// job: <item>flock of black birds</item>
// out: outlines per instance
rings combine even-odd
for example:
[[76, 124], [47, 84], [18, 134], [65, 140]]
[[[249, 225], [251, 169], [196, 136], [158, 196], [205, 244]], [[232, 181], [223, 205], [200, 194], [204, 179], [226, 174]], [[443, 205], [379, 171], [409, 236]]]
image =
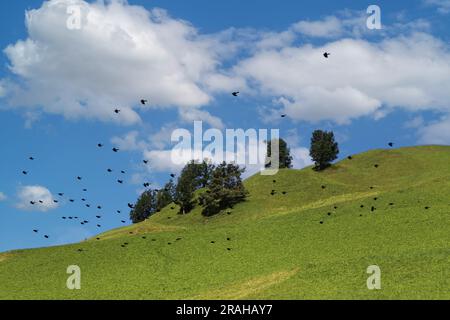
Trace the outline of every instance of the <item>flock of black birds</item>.
[[[44, 204], [44, 200], [33, 199], [29, 201], [31, 205]], [[65, 220], [79, 220], [79, 217], [75, 216], [68, 216], [70, 217], [63, 216], [62, 219]], [[149, 101], [146, 99], [141, 99], [140, 101], [141, 105], [145, 106]], [[232, 92], [232, 97], [238, 97], [240, 93], [239, 91]], [[152, 183], [146, 182], [143, 183], [144, 188], [149, 188]], [[322, 55], [327, 59], [330, 57], [331, 53], [326, 52]], [[121, 113], [120, 109], [117, 108], [112, 111], [117, 115]], [[117, 147], [113, 147], [112, 152], [117, 153], [121, 150]], [[117, 182], [119, 184], [124, 184], [124, 180], [118, 177]], [[84, 220], [79, 223], [83, 225], [90, 223], [89, 220]], [[127, 205], [129, 209], [134, 209], [134, 204], [128, 203]], [[270, 195], [272, 196], [276, 195], [277, 191], [273, 188]], [[98, 148], [103, 148], [104, 144], [99, 142], [97, 145]], [[23, 169], [22, 174], [24, 175], [28, 175], [29, 171]], [[70, 198], [67, 200], [71, 203], [74, 203], [76, 199]], [[150, 161], [145, 158], [143, 162], [146, 166]], [[80, 176], [76, 176], [76, 180], [81, 181], [84, 179]], [[107, 168], [107, 173], [112, 173], [114, 169]], [[58, 193], [58, 197], [64, 197], [64, 193], [62, 192]], [[126, 174], [126, 170], [120, 170], [120, 174]], [[95, 217], [98, 219], [102, 219], [102, 215], [96, 215]], [[35, 157], [31, 156], [27, 159], [34, 161]], [[89, 208], [92, 206], [86, 202], [85, 207]], [[97, 209], [100, 210], [102, 209], [102, 205], [97, 205]], [[43, 238], [50, 239], [49, 235], [45, 234]], [[59, 203], [59, 200], [53, 199], [51, 200], [55, 203]], [[35, 233], [39, 233], [39, 229], [34, 229], [33, 232]], [[391, 141], [387, 144], [391, 147], [394, 145]], [[371, 210], [372, 212], [377, 209], [372, 205]], [[124, 220], [119, 220], [123, 225], [127, 222]], [[127, 247], [128, 243], [121, 244], [122, 247]], [[281, 114], [282, 119], [288, 116], [285, 114]], [[82, 203], [88, 200], [85, 198], [81, 198]], [[175, 174], [170, 174], [171, 179], [175, 177]], [[287, 195], [287, 191], [280, 192], [284, 195]], [[101, 224], [96, 224], [97, 228], [101, 228]], [[116, 213], [121, 214], [121, 210], [116, 210]], [[88, 191], [85, 187], [82, 192], [86, 192]], [[353, 160], [352, 156], [349, 156], [348, 159]], [[374, 164], [375, 168], [378, 168], [378, 164]], [[176, 241], [182, 240], [181, 238], [177, 238]], [[322, 186], [322, 190], [326, 188], [326, 186]], [[226, 214], [231, 215], [230, 210]], [[211, 241], [211, 245], [215, 243], [215, 241]], [[226, 239], [230, 242], [230, 237]], [[227, 248], [227, 250], [231, 251], [231, 248]], [[273, 183], [276, 183], [276, 180], [273, 180]], [[331, 213], [328, 213], [328, 216], [331, 216]], [[325, 222], [321, 221], [319, 222], [322, 224]], [[361, 209], [365, 206], [361, 205]], [[156, 241], [156, 239], [152, 239], [152, 241]], [[98, 237], [97, 240], [101, 240]], [[81, 248], [79, 251], [83, 251]], [[173, 206], [171, 209], [174, 210]], [[171, 245], [170, 241], [168, 244]]]
[[[79, 220], [81, 225], [85, 225], [91, 222], [88, 220], [82, 220], [77, 216], [61, 216], [62, 220]], [[64, 198], [65, 194], [64, 192], [60, 192], [56, 194], [62, 199], [59, 200], [55, 199], [47, 200], [56, 204], [60, 203]], [[30, 199], [29, 203], [33, 206], [40, 204], [45, 204], [43, 199]], [[117, 178], [117, 183], [121, 185], [125, 182], [123, 178]], [[75, 203], [77, 199], [71, 198], [67, 198], [68, 203]], [[23, 170], [21, 174], [28, 176], [31, 172], [28, 170]], [[75, 180], [79, 182], [83, 181], [83, 176], [76, 176]], [[144, 188], [149, 188], [151, 184], [150, 182], [144, 182], [143, 184]], [[120, 151], [118, 147], [113, 147], [111, 152], [117, 153]], [[146, 105], [149, 101], [145, 99], [143, 99], [140, 101], [142, 105]], [[31, 156], [27, 159], [34, 162], [37, 157]], [[128, 208], [134, 209], [134, 204], [128, 202]], [[121, 110], [119, 109], [114, 109], [114, 114], [120, 114]], [[102, 149], [105, 145], [102, 143], [98, 143], [97, 147]], [[108, 173], [113, 173], [114, 170], [110, 168], [106, 168]], [[91, 204], [85, 203], [85, 208], [91, 208]], [[103, 209], [102, 205], [98, 205], [95, 207], [99, 210]], [[48, 239], [51, 237], [47, 234], [43, 235], [44, 239]], [[144, 158], [143, 163], [147, 165], [150, 162]], [[103, 215], [96, 215], [95, 217], [98, 219], [102, 219]], [[40, 233], [39, 229], [33, 229], [33, 233]], [[80, 199], [83, 202], [87, 202], [87, 198], [84, 197]], [[121, 214], [122, 210], [116, 210], [116, 214]], [[119, 220], [122, 224], [126, 224], [126, 220]], [[88, 190], [86, 187], [81, 190], [86, 193]], [[102, 225], [99, 223], [95, 225], [100, 229]], [[122, 174], [126, 174], [125, 170], [118, 171]], [[174, 179], [175, 174], [169, 175]]]

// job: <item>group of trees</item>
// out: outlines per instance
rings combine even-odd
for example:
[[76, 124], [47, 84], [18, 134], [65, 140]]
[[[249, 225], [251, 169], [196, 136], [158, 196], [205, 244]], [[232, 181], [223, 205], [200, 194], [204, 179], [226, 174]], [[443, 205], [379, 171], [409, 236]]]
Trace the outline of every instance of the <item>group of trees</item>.
[[[162, 190], [147, 190], [142, 193], [133, 209], [131, 210], [130, 215], [131, 220], [135, 223], [143, 221], [153, 214], [157, 213], [163, 208], [171, 203], [177, 204], [179, 208], [179, 214], [187, 214], [198, 204], [202, 206], [202, 214], [206, 216], [211, 216], [218, 213], [222, 210], [233, 207], [235, 204], [245, 200], [247, 193], [242, 182], [241, 175], [245, 170], [234, 164], [228, 164], [224, 162], [218, 165], [214, 165], [205, 159], [201, 162], [195, 161], [191, 161], [185, 165], [180, 174], [176, 184], [171, 179]], [[197, 196], [196, 191], [203, 189]]]
[[[161, 190], [147, 190], [142, 193], [130, 214], [131, 220], [135, 223], [143, 221], [153, 214], [158, 212], [171, 203], [179, 205], [179, 214], [187, 214], [198, 204], [202, 206], [202, 215], [207, 216], [212, 216], [227, 208], [231, 208], [236, 204], [245, 200], [247, 194], [241, 178], [244, 169], [232, 163], [223, 163], [215, 165], [204, 159], [202, 162], [194, 161], [187, 163], [180, 173], [176, 185], [172, 179]], [[314, 169], [318, 171], [326, 169], [336, 159], [339, 152], [338, 145], [334, 138], [333, 132], [318, 130], [313, 132], [311, 139], [310, 155], [315, 164]], [[279, 151], [279, 169], [292, 168], [292, 157], [286, 142], [282, 139], [267, 142], [267, 153], [266, 168], [271, 167], [272, 146], [278, 143]], [[202, 189], [197, 196], [196, 191]]]

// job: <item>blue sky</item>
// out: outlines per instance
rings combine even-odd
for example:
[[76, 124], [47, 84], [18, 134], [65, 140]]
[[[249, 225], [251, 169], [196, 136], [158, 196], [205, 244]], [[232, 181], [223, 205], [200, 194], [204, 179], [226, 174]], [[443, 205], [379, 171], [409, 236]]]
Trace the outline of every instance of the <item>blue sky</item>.
[[[128, 220], [127, 203], [135, 201], [143, 182], [148, 181], [157, 187], [168, 181], [170, 173], [178, 171], [167, 156], [173, 145], [170, 141], [170, 133], [177, 128], [193, 129], [193, 120], [202, 120], [206, 128], [277, 128], [290, 145], [297, 169], [308, 164], [307, 150], [311, 133], [316, 128], [334, 130], [340, 146], [340, 157], [374, 148], [385, 148], [390, 140], [398, 147], [423, 144], [450, 144], [450, 48], [449, 44], [450, 4], [448, 0], [373, 1], [211, 1], [201, 0], [84, 2], [79, 0], [0, 2], [0, 137], [2, 142], [0, 162], [0, 251], [70, 243], [122, 225], [121, 220]], [[65, 7], [71, 4], [80, 5], [83, 19], [80, 30], [67, 30]], [[376, 4], [381, 8], [382, 30], [367, 30], [367, 6]], [[33, 197], [58, 199], [59, 203], [30, 207], [26, 199]], [[139, 106], [141, 97], [149, 100], [148, 106]], [[78, 216], [79, 220], [62, 220], [63, 216]], [[329, 59], [322, 58], [323, 51], [332, 52]], [[240, 97], [231, 97], [231, 91], [240, 91]], [[112, 112], [117, 106], [122, 110], [120, 116]], [[121, 148], [117, 154], [110, 150], [115, 146]], [[144, 158], [151, 162], [147, 167], [141, 162]], [[81, 198], [85, 198], [92, 208], [87, 208]], [[80, 219], [91, 221], [86, 225], [80, 225]], [[117, 178], [126, 181], [123, 185], [116, 183]], [[25, 12], [33, 9], [26, 19]], [[107, 168], [115, 170], [108, 175]]]

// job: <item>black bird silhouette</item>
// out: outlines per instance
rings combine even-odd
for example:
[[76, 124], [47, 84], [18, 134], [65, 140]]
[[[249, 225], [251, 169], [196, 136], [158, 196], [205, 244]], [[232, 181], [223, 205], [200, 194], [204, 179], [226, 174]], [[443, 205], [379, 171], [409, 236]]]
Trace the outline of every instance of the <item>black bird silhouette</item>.
[[150, 183], [145, 183], [142, 185], [146, 188], [150, 186]]
[[119, 149], [114, 147], [112, 150], [114, 152], [118, 152], [119, 150]]
[[124, 224], [127, 222], [123, 220], [121, 222]]
[[326, 58], [330, 58], [328, 57], [332, 54], [330, 53], [326, 52], [322, 55]]
[[36, 229], [33, 230], [34, 233], [38, 233], [38, 230]]
[[22, 171], [23, 176], [24, 175], [27, 175], [29, 173], [26, 171]]
[[107, 172], [111, 173], [112, 171], [112, 169], [107, 169]]
[[86, 204], [86, 207], [90, 208], [90, 204]]
[[80, 199], [84, 202], [87, 200], [84, 198]]
[[[100, 227], [102, 226], [98, 224], [97, 223], [97, 227], [101, 228]], [[99, 239], [98, 238], [98, 240], [99, 240]]]
[[100, 206], [97, 206], [97, 209], [100, 209], [98, 210], [102, 209], [102, 206], [98, 205]]
[[391, 142], [390, 142], [387, 144], [391, 147], [393, 147], [394, 144]]
[[31, 206], [32, 205], [35, 205], [35, 202], [34, 201], [30, 201]]
[[131, 209], [135, 208], [134, 207], [134, 205], [130, 203], [128, 203], [128, 207]]
[[348, 160], [352, 160], [354, 158], [352, 156], [348, 156]]
[[361, 205], [360, 208], [364, 208], [364, 205]]
[[231, 248], [227, 248], [228, 252], [229, 251], [233, 250]]
[[147, 160], [143, 160], [144, 164], [148, 164], [149, 161]]
[[99, 219], [102, 217], [98, 215], [95, 217]]
[[377, 168], [380, 166], [377, 164], [375, 164], [374, 167]]
[[281, 117], [281, 118], [285, 118], [287, 115], [286, 114], [282, 114]]
[[227, 238], [227, 241], [231, 241], [231, 238]]
[[117, 210], [117, 213], [120, 214], [122, 212], [119, 210]]
[[116, 109], [113, 111], [117, 114], [118, 114], [122, 111], [120, 109]]
[[82, 180], [82, 177], [78, 176], [77, 175], [77, 180]]
[[41, 200], [38, 201], [40, 202], [38, 203], [43, 204], [43, 201]]
[[62, 197], [64, 194], [65, 193], [58, 193], [58, 195]]
[[374, 212], [376, 209], [373, 205], [371, 208], [371, 212]]
[[143, 99], [140, 100], [140, 101], [142, 105], [146, 105], [148, 101], [149, 100]]
[[69, 199], [69, 201], [73, 203], [75, 200], [73, 199]]
[[146, 239], [145, 235], [144, 237], [143, 235], [142, 239]]
[[103, 144], [99, 143], [97, 146], [100, 148], [103, 147]]
[[58, 200], [53, 200], [54, 203], [58, 203]]
[[211, 241], [211, 244], [214, 244], [215, 242], [216, 241]]
[[430, 207], [426, 206], [425, 208], [426, 210], [430, 209]]
[[66, 220], [67, 218], [66, 217], [62, 217], [62, 219]]
[[175, 176], [175, 174], [170, 174], [170, 175], [173, 179]]
[[118, 180], [116, 181], [120, 184], [123, 184], [123, 180]]
[[324, 185], [322, 185], [321, 188], [324, 189], [327, 187]]
[[283, 191], [282, 194], [285, 195], [288, 193], [285, 191]]
[[87, 189], [83, 189], [83, 192], [87, 192]]
[[48, 235], [44, 235], [44, 236], [47, 240], [49, 237]]
[[72, 218], [74, 217], [69, 217], [70, 220], [74, 219]]
[[29, 160], [33, 161], [35, 158], [33, 157], [29, 157]]
[[234, 92], [231, 94], [235, 97], [237, 97], [238, 96], [240, 92]]

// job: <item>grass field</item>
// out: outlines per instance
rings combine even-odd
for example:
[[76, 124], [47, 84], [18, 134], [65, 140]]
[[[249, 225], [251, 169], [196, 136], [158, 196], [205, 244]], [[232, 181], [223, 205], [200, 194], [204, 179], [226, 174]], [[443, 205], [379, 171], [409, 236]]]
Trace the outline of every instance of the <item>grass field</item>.
[[[199, 208], [182, 217], [169, 207], [143, 223], [114, 230], [82, 243], [57, 247], [16, 251], [0, 254], [0, 299], [450, 299], [450, 147], [427, 146], [387, 150], [373, 150], [342, 161], [320, 174], [308, 168], [301, 170], [282, 170], [275, 176], [253, 176], [245, 182], [250, 194], [248, 200], [232, 210], [210, 218], [201, 217]], [[68, 265], [78, 265], [81, 269], [81, 290], [67, 290], [66, 285]], [[382, 290], [367, 290], [368, 265], [377, 265], [381, 268]], [[273, 188], [278, 192], [273, 196], [269, 195]], [[124, 242], [130, 243], [125, 248], [121, 246]]]

